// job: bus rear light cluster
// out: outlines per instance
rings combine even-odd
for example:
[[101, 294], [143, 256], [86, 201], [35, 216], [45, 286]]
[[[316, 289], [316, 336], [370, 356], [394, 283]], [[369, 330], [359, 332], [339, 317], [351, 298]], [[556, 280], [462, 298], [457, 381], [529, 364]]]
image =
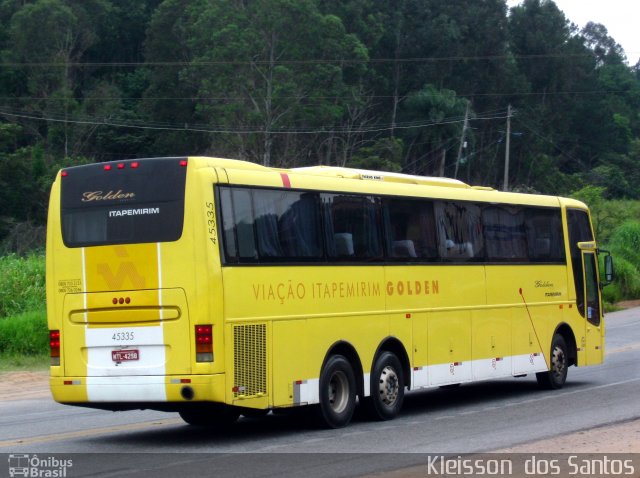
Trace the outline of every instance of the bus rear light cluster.
[[196, 362], [213, 362], [213, 326], [209, 324], [205, 325], [196, 325], [195, 328]]
[[[139, 161], [134, 161], [128, 164], [131, 169], [138, 169], [141, 164]], [[110, 171], [114, 170], [114, 165], [112, 164], [103, 164], [103, 171]], [[119, 170], [123, 170], [126, 169], [126, 163], [118, 163], [115, 168]], [[185, 167], [189, 164], [187, 160], [180, 160], [179, 164], [181, 167]], [[67, 177], [70, 173], [66, 170], [62, 170], [60, 174], [63, 177]]]
[[112, 304], [114, 305], [121, 304], [119, 305], [125, 304], [129, 304], [131, 303], [131, 299], [128, 297], [125, 298], [121, 297], [120, 298], [114, 297], [112, 300]]
[[[137, 160], [133, 162], [129, 163], [129, 165], [131, 169], [135, 169], [139, 168], [140, 164]], [[111, 164], [105, 164], [103, 167], [104, 171], [112, 171], [115, 167]], [[122, 170], [126, 168], [126, 164], [124, 163], [119, 163], [115, 166], [118, 170]]]
[[60, 366], [60, 330], [50, 330], [49, 334], [50, 344], [50, 348], [51, 366]]

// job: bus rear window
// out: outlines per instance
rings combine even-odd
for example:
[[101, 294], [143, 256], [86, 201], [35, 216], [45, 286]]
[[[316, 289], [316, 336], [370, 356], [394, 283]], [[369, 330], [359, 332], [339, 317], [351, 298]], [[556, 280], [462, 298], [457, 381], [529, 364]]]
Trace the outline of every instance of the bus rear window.
[[175, 241], [181, 237], [183, 228], [186, 169], [184, 160], [177, 158], [162, 158], [87, 165], [67, 169], [61, 183], [61, 215], [63, 240], [66, 246], [71, 247], [117, 244]]

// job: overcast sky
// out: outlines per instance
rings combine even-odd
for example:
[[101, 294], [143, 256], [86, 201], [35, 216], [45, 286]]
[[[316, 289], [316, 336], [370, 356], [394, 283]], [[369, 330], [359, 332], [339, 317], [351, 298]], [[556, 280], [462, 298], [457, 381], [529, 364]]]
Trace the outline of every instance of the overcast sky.
[[[640, 20], [640, 0], [554, 0], [559, 9], [563, 11], [568, 19], [580, 27], [591, 21], [605, 25], [609, 33], [624, 49], [630, 65], [635, 65], [640, 57], [640, 32], [637, 27]], [[509, 7], [519, 4], [522, 0], [508, 0]]]

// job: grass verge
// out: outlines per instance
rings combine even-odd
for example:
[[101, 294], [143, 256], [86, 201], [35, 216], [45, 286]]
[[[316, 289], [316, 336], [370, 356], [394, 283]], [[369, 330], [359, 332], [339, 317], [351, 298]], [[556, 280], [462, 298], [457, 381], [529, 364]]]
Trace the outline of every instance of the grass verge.
[[0, 355], [3, 363], [9, 360], [16, 362], [21, 355], [25, 360], [29, 357], [48, 357], [49, 340], [46, 313], [44, 309], [40, 309], [33, 311], [27, 312], [0, 319]]
[[48, 371], [50, 359], [48, 355], [35, 355], [27, 356], [19, 354], [0, 354], [0, 373], [14, 372], [19, 371], [29, 371], [33, 372], [38, 371]]

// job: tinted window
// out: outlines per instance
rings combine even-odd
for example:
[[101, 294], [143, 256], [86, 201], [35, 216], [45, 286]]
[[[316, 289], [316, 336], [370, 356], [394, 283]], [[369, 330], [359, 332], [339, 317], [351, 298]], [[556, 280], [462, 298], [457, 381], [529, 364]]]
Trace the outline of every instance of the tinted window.
[[384, 211], [387, 234], [387, 248], [386, 255], [393, 260], [403, 261], [422, 260], [436, 260], [438, 256], [438, 249], [432, 201], [393, 198], [384, 200]]
[[564, 238], [560, 209], [463, 201], [449, 201], [413, 198], [381, 197], [343, 193], [331, 193], [277, 189], [218, 186], [225, 260], [229, 263], [321, 262], [366, 262], [386, 260], [390, 263], [433, 262], [474, 263], [565, 263]]
[[[180, 165], [180, 158], [163, 158], [88, 165], [65, 169], [66, 176], [61, 178], [61, 216], [63, 241], [67, 247], [78, 247], [96, 245], [175, 241], [181, 237], [183, 225], [185, 185], [187, 168]], [[137, 167], [130, 166], [137, 162]]]
[[435, 201], [434, 206], [436, 225], [438, 236], [438, 249], [440, 258], [446, 261], [463, 262], [484, 260], [484, 244], [481, 217], [481, 210], [479, 206], [473, 203], [448, 201]]
[[379, 208], [376, 200], [372, 197], [341, 194], [330, 194], [322, 193], [321, 197], [325, 221], [325, 233], [328, 257], [337, 259], [358, 260], [370, 260], [382, 258], [381, 227], [379, 216]]
[[528, 261], [529, 255], [525, 222], [525, 214], [524, 209], [520, 206], [496, 205], [485, 207], [482, 213], [482, 220], [486, 243], [486, 256], [489, 261], [510, 261], [519, 262]]
[[491, 205], [483, 208], [482, 217], [485, 238], [486, 256], [488, 261], [523, 262], [564, 262], [565, 258], [562, 227], [560, 209], [550, 209], [538, 208], [515, 205]]
[[288, 260], [317, 260], [323, 257], [321, 233], [319, 215], [318, 197], [316, 193], [276, 190], [220, 187], [220, 198], [226, 259], [231, 262], [251, 262], [257, 260], [268, 262]]
[[560, 262], [564, 263], [566, 261], [564, 244], [564, 238], [561, 215], [560, 209], [527, 208], [525, 211], [525, 223], [527, 242], [528, 254], [531, 261], [544, 262]]

